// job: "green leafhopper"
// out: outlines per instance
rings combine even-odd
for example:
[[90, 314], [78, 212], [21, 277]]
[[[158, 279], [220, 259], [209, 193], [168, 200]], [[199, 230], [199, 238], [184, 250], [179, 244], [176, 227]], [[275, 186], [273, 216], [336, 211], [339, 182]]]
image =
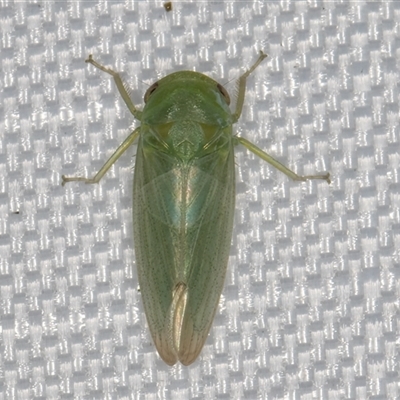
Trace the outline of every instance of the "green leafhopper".
[[133, 116], [142, 123], [130, 134], [92, 179], [62, 176], [63, 186], [66, 182], [81, 181], [88, 183], [98, 183], [111, 166], [134, 141], [138, 139], [133, 191], [133, 221], [136, 261], [140, 288], [147, 320], [153, 340], [161, 358], [169, 365], [173, 365], [178, 361], [185, 365], [193, 363], [201, 351], [209, 332], [224, 284], [232, 233], [235, 204], [235, 179], [234, 146], [240, 144], [294, 180], [322, 179], [330, 183], [329, 174], [306, 176], [299, 176], [243, 137], [232, 135], [232, 125], [238, 121], [242, 112], [247, 78], [267, 56], [262, 51], [253, 66], [239, 78], [236, 107], [233, 112], [229, 109], [230, 100], [227, 92], [220, 84], [203, 74], [191, 71], [174, 72], [155, 83], [145, 93], [143, 111], [136, 109], [126, 90], [119, 74], [99, 64], [91, 56], [85, 61], [113, 77], [120, 94]]

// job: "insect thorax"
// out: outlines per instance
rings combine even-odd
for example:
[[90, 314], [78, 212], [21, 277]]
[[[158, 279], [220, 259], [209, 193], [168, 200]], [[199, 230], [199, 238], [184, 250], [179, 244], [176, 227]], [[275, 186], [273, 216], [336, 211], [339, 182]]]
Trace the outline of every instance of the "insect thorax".
[[175, 152], [180, 158], [188, 160], [194, 157], [202, 147], [205, 141], [203, 130], [200, 124], [196, 122], [187, 120], [178, 121], [173, 124], [169, 132], [169, 140]]

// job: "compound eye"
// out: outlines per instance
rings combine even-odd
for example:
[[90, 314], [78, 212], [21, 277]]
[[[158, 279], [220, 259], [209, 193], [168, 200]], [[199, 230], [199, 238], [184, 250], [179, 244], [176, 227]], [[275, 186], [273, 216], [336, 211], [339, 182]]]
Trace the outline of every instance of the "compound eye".
[[144, 102], [147, 103], [150, 97], [158, 87], [159, 86], [158, 82], [156, 82], [150, 86], [147, 90], [144, 96]]
[[228, 93], [224, 87], [220, 84], [218, 82], [217, 87], [218, 88], [220, 92], [223, 96], [224, 97], [227, 104], [228, 106], [230, 103], [230, 97]]

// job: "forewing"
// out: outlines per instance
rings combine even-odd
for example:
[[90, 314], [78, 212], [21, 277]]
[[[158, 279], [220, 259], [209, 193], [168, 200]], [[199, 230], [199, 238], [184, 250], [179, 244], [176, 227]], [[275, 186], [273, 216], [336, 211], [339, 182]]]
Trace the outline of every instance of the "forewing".
[[[157, 168], [160, 175], [163, 167], [159, 162], [146, 162], [141, 141], [139, 140], [135, 167], [133, 201], [133, 222], [136, 263], [140, 287], [147, 320], [153, 340], [160, 355], [167, 364], [172, 365], [177, 362], [177, 353], [171, 345], [171, 334], [167, 322], [167, 318], [172, 302], [172, 289], [174, 285], [174, 256], [171, 244], [169, 225], [160, 222], [149, 209], [155, 209], [169, 219], [168, 206], [163, 210], [163, 204], [165, 204], [164, 188], [158, 187], [154, 182], [157, 176]], [[150, 196], [148, 191], [144, 190], [150, 183], [154, 188], [154, 193]], [[166, 179], [174, 178], [167, 173]]]
[[210, 174], [213, 178], [213, 186], [202, 217], [192, 232], [193, 236], [191, 239], [193, 251], [191, 255], [190, 269], [187, 281], [188, 295], [181, 333], [179, 351], [179, 359], [183, 365], [188, 365], [195, 361], [207, 338], [219, 301], [220, 295], [223, 289], [231, 242], [234, 210], [235, 196], [233, 150], [223, 169], [213, 169]]
[[166, 363], [172, 365], [178, 360], [187, 366], [196, 359], [206, 340], [217, 307], [224, 282], [231, 240], [234, 208], [234, 173], [233, 148], [229, 147], [227, 153], [211, 155], [198, 160], [188, 169], [182, 170], [171, 162], [170, 158], [161, 154], [156, 157], [145, 156], [139, 142], [135, 172], [134, 195], [134, 227], [136, 258], [140, 286], [147, 319], [154, 342], [160, 355]]

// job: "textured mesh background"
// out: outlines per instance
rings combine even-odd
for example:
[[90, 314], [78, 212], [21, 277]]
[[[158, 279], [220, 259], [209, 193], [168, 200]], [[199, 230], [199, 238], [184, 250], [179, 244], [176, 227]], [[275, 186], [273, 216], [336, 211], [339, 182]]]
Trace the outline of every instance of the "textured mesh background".
[[[161, 2], [107, 1], [34, 1], [16, 2], [1, 0], [0, 11], [0, 399], [262, 399], [266, 398], [307, 399], [394, 399], [399, 397], [399, 362], [400, 230], [399, 82], [400, 42], [400, 2], [386, 2], [276, 1], [173, 2], [173, 12], [166, 13]], [[75, 183], [61, 187], [61, 174], [92, 176], [135, 125], [109, 76], [83, 62], [90, 52], [103, 64], [123, 72], [135, 103], [140, 106], [148, 84], [172, 72], [186, 68], [203, 72], [223, 83], [238, 77], [256, 58], [260, 48], [270, 55], [249, 80], [244, 112], [235, 130], [300, 173], [331, 171], [332, 185], [321, 182], [294, 183], [244, 149], [237, 149], [237, 201], [233, 241], [225, 287], [211, 333], [198, 360], [189, 367], [165, 365], [156, 354], [146, 323], [135, 271], [131, 219], [132, 179], [135, 145], [119, 160], [97, 186]], [[226, 87], [233, 94], [233, 82]]]

